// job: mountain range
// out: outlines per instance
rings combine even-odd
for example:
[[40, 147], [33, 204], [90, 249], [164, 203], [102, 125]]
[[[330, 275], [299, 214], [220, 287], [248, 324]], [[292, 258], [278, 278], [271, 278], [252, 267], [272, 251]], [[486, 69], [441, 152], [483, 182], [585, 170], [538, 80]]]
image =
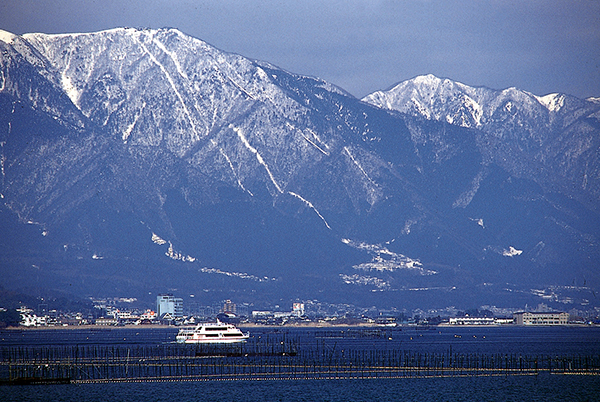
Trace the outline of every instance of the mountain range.
[[21, 290], [55, 289], [83, 296], [131, 296], [151, 300], [158, 293], [169, 292], [207, 303], [225, 298], [264, 306], [306, 300], [400, 308], [450, 306], [465, 308], [487, 304], [523, 306], [527, 303], [551, 303], [563, 309], [598, 305], [600, 214], [600, 101], [561, 94], [538, 96], [513, 88], [498, 90], [472, 87], [430, 75], [417, 77], [360, 99], [321, 79], [291, 73], [268, 63], [228, 53], [174, 29], [119, 28], [95, 33], [49, 35], [0, 33], [0, 263], [2, 287]]

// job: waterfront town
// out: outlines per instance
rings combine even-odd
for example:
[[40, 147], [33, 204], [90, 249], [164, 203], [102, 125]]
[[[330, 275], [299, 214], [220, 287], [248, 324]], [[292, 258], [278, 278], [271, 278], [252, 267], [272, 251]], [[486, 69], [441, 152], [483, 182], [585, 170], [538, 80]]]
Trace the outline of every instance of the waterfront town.
[[192, 301], [185, 303], [183, 299], [170, 294], [159, 294], [156, 298], [156, 304], [150, 308], [143, 308], [136, 298], [112, 298], [90, 299], [92, 308], [84, 311], [51, 308], [43, 300], [36, 306], [22, 304], [18, 308], [10, 309], [0, 306], [0, 327], [34, 328], [39, 327], [78, 327], [84, 325], [104, 326], [142, 326], [155, 325], [170, 326], [193, 325], [201, 322], [220, 321], [249, 326], [389, 326], [415, 326], [423, 328], [441, 326], [526, 325], [600, 325], [600, 309], [557, 311], [543, 303], [523, 308], [501, 308], [485, 305], [475, 309], [461, 310], [451, 306], [443, 309], [413, 310], [362, 308], [347, 304], [331, 304], [312, 300], [293, 303], [289, 306], [274, 305], [270, 310], [257, 309], [250, 303], [236, 303], [228, 299], [208, 305]]

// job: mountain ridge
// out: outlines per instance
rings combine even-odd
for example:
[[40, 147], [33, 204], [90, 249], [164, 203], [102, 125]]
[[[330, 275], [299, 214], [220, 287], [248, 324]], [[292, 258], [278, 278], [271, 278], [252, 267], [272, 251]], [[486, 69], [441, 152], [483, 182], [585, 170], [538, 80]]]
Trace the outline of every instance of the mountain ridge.
[[[386, 109], [358, 100], [343, 90], [317, 78], [290, 73], [268, 63], [224, 52], [174, 29], [146, 30], [120, 28], [91, 34], [28, 34], [17, 37], [1, 34], [0, 148], [2, 164], [0, 230], [20, 238], [34, 228], [39, 232], [22, 246], [7, 237], [0, 242], [5, 287], [26, 286], [28, 276], [60, 289], [74, 285], [79, 294], [134, 293], [138, 295], [174, 289], [189, 294], [204, 292], [205, 297], [265, 300], [322, 298], [385, 305], [475, 303], [487, 300], [522, 302], [541, 299], [531, 288], [542, 288], [556, 303], [589, 300], [586, 289], [555, 290], [572, 282], [600, 283], [592, 261], [598, 253], [598, 213], [563, 190], [556, 177], [588, 172], [590, 187], [595, 189], [593, 135], [585, 158], [571, 158], [572, 168], [529, 175], [533, 163], [518, 157], [533, 152], [526, 148], [504, 161], [513, 149], [536, 140], [530, 120], [527, 135], [509, 128], [519, 124], [514, 118], [489, 130], [425, 118], [423, 114]], [[560, 135], [574, 143], [587, 136], [582, 122], [543, 140], [553, 144]], [[559, 155], [560, 148], [536, 147], [538, 166], [549, 149]], [[592, 191], [590, 205], [599, 205]]]
[[[509, 148], [493, 161], [502, 165], [501, 159], [513, 159], [509, 164], [515, 164], [515, 158], [510, 154], [518, 154], [518, 159], [531, 161], [533, 165], [523, 167], [523, 171], [512, 170], [513, 174], [522, 176], [535, 175], [540, 181], [548, 180], [552, 186], [578, 187], [580, 191], [589, 193], [594, 198], [600, 198], [598, 151], [600, 144], [597, 134], [600, 109], [596, 103], [564, 94], [551, 94], [539, 96], [513, 88], [498, 90], [482, 87], [474, 87], [426, 74], [392, 86], [389, 90], [375, 92], [363, 98], [365, 102], [388, 109], [432, 120], [445, 121], [450, 124], [479, 129], [485, 134], [480, 137], [481, 151], [490, 156], [495, 151], [489, 148], [499, 147], [497, 137], [509, 137], [503, 145]], [[588, 166], [587, 171], [573, 170], [563, 156], [577, 154], [586, 162], [577, 164]], [[568, 183], [559, 183], [558, 178], [578, 178]], [[543, 169], [556, 177], [545, 179]], [[571, 143], [560, 143], [568, 138]]]

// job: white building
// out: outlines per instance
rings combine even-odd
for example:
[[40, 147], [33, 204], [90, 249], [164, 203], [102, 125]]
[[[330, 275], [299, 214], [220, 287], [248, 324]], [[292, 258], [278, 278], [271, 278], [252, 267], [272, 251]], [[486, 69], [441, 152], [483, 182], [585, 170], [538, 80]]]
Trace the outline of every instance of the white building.
[[293, 303], [293, 306], [292, 315], [299, 317], [304, 316], [305, 312], [305, 308], [304, 303]]
[[46, 325], [46, 317], [39, 317], [33, 313], [33, 310], [25, 307], [22, 307], [16, 310], [20, 313], [21, 317], [20, 325], [28, 327], [34, 327]]
[[568, 325], [569, 314], [564, 312], [520, 312], [514, 314], [514, 318], [515, 324], [520, 325]]
[[493, 317], [452, 317], [448, 319], [450, 325], [491, 325], [495, 323]]
[[178, 318], [183, 317], [183, 299], [179, 298], [175, 298], [172, 294], [161, 294], [157, 296], [157, 313], [158, 317], [162, 317], [164, 314], [168, 313], [171, 317]]
[[481, 317], [450, 317], [448, 324], [451, 325], [504, 325], [513, 323], [513, 318], [503, 318]]

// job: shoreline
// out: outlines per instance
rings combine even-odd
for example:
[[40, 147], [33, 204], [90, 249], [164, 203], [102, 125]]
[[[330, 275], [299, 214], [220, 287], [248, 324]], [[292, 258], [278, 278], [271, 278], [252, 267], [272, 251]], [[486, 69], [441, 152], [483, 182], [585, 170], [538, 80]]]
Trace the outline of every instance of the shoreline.
[[[271, 328], [275, 329], [298, 328], [330, 328], [334, 329], [353, 328], [400, 330], [434, 331], [440, 328], [529, 328], [547, 328], [551, 327], [572, 328], [598, 328], [600, 325], [577, 324], [557, 325], [518, 325], [512, 324], [490, 325], [475, 325], [465, 324], [453, 325], [444, 323], [434, 326], [399, 325], [395, 326], [389, 326], [366, 323], [348, 324], [312, 323], [285, 325], [269, 325], [261, 324], [245, 323], [236, 325], [236, 326], [242, 329], [247, 328]], [[174, 325], [149, 324], [141, 325], [124, 325], [120, 326], [110, 325], [90, 325], [47, 326], [27, 327], [23, 326], [1, 328], [0, 331], [39, 331], [62, 330], [92, 330], [101, 331], [131, 329], [147, 330], [154, 329], [170, 329], [177, 330], [183, 327], [189, 327], [195, 325], [182, 325], [178, 326]]]
[[[198, 324], [182, 325], [171, 325], [149, 324], [143, 325], [79, 325], [57, 326], [45, 326], [27, 327], [23, 326], [17, 327], [8, 327], [0, 329], [0, 331], [16, 331], [45, 330], [74, 330], [78, 329], [105, 330], [136, 329], [177, 329], [185, 327], [190, 327]], [[362, 324], [338, 324], [318, 323], [304, 324], [282, 325], [270, 325], [246, 323], [235, 325], [239, 328], [277, 328], [281, 329], [290, 328], [375, 328], [408, 328], [408, 326], [385, 327], [366, 323]], [[415, 327], [411, 326], [410, 329]]]

